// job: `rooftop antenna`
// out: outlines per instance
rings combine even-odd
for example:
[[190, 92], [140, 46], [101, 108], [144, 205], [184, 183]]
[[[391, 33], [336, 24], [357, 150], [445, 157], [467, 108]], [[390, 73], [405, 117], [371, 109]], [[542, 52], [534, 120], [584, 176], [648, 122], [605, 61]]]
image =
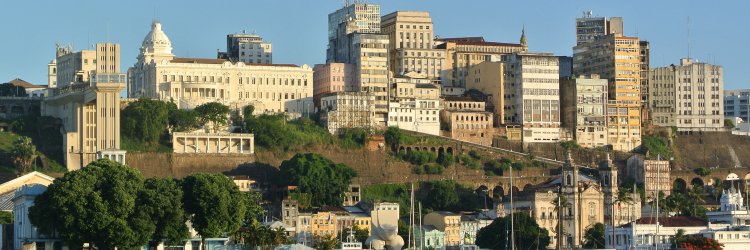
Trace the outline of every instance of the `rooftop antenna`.
[[687, 26], [688, 30], [688, 59], [690, 59], [690, 16], [688, 16], [688, 23], [687, 21], [688, 28]]

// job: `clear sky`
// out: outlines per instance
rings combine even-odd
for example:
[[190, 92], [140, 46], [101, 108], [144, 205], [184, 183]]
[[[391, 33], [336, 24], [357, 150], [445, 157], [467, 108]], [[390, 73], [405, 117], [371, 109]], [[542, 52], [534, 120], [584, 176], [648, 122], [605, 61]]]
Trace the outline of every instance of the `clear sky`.
[[[243, 31], [255, 32], [274, 44], [274, 63], [316, 64], [324, 62], [327, 36], [327, 14], [343, 6], [341, 0], [232, 0], [214, 1], [184, 0], [180, 1], [146, 0], [113, 1], [105, 0], [55, 1], [49, 0], [0, 0], [0, 69], [0, 82], [21, 78], [36, 84], [46, 84], [46, 66], [54, 57], [54, 42], [73, 45], [76, 51], [89, 47], [97, 42], [115, 42], [121, 44], [122, 71], [133, 65], [142, 41], [149, 30], [151, 21], [158, 18], [172, 42], [174, 54], [180, 57], [215, 57], [217, 49], [225, 50], [225, 34]], [[520, 0], [371, 0], [367, 3], [380, 4], [383, 15], [398, 10], [430, 11], [433, 20], [436, 34], [443, 37], [468, 36], [484, 36], [488, 41], [517, 42], [522, 28], [525, 24], [530, 52], [552, 52], [558, 55], [571, 55], [575, 39], [574, 19], [582, 15], [582, 11], [589, 10], [600, 16], [623, 16], [625, 24], [625, 33], [651, 42], [651, 67], [678, 63], [680, 58], [688, 56], [688, 17], [690, 18], [691, 56], [699, 60], [724, 65], [725, 88], [750, 88], [750, 81], [746, 76], [750, 71], [750, 22], [746, 17], [750, 10], [750, 0], [713, 1], [641, 0], [632, 1], [578, 0], [556, 0], [542, 1]]]

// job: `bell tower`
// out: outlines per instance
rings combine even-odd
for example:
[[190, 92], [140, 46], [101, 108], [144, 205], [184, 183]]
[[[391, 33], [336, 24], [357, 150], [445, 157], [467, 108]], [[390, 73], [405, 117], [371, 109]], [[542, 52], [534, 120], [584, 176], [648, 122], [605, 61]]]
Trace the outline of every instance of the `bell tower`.
[[563, 208], [563, 212], [562, 221], [564, 229], [564, 235], [561, 235], [559, 240], [563, 240], [561, 246], [567, 248], [576, 249], [580, 247], [580, 235], [578, 235], [580, 226], [579, 215], [580, 208], [579, 205], [580, 192], [579, 185], [579, 168], [573, 162], [573, 161], [570, 151], [568, 149], [566, 159], [561, 170], [562, 177], [561, 182], [562, 190], [562, 195], [566, 198], [568, 202], [567, 206]]

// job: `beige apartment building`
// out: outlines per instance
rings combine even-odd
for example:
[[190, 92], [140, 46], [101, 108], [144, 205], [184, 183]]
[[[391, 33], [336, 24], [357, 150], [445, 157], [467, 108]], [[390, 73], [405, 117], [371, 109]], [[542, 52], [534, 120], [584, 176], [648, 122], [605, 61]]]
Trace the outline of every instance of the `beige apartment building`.
[[562, 106], [561, 119], [562, 117], [562, 127], [571, 132], [577, 143], [583, 147], [590, 148], [602, 147], [608, 145], [607, 134], [606, 116], [607, 100], [607, 87], [608, 83], [606, 79], [600, 79], [598, 75], [593, 75], [589, 77], [583, 76], [572, 78], [561, 79], [560, 86], [560, 99]]
[[175, 102], [179, 108], [188, 109], [210, 102], [218, 102], [238, 109], [248, 105], [254, 105], [257, 113], [290, 113], [294, 116], [305, 115], [315, 112], [312, 101], [313, 93], [313, 69], [306, 65], [301, 66], [286, 64], [246, 64], [242, 62], [232, 62], [224, 59], [180, 58], [173, 55], [170, 40], [162, 30], [160, 23], [154, 22], [151, 30], [144, 40], [136, 64], [128, 70], [128, 97], [133, 98], [149, 98]]
[[461, 87], [466, 86], [466, 80], [469, 74], [470, 67], [485, 61], [498, 61], [502, 60], [502, 56], [517, 53], [528, 52], [525, 36], [522, 36], [521, 44], [492, 42], [485, 41], [483, 37], [445, 38], [436, 40], [437, 46], [435, 48], [445, 50], [446, 56], [444, 67], [445, 72], [442, 79], [444, 88], [450, 86]]
[[340, 128], [371, 128], [375, 126], [374, 119], [375, 111], [374, 106], [375, 100], [375, 96], [367, 92], [334, 92], [321, 95], [321, 105], [320, 110], [321, 118], [321, 124], [332, 134], [337, 134]]
[[427, 214], [424, 217], [423, 225], [434, 226], [436, 229], [445, 233], [445, 245], [448, 247], [453, 247], [461, 245], [463, 242], [463, 235], [461, 235], [460, 227], [461, 215], [450, 212], [444, 211], [436, 211]]
[[678, 131], [722, 131], [724, 126], [723, 122], [724, 116], [724, 92], [723, 71], [722, 66], [699, 62], [689, 58], [685, 58], [680, 60], [680, 65], [673, 65], [665, 67], [652, 68], [650, 73], [651, 77], [650, 84], [651, 107], [654, 125], [676, 127]]
[[381, 32], [389, 37], [389, 70], [396, 75], [404, 75], [409, 72], [413, 72], [424, 74], [428, 79], [435, 80], [440, 80], [441, 78], [445, 61], [445, 50], [433, 48], [434, 44], [434, 28], [429, 12], [407, 11], [397, 11], [381, 17]]
[[598, 37], [595, 41], [579, 45], [574, 48], [573, 69], [575, 75], [585, 75], [598, 74], [603, 79], [608, 79], [608, 89], [609, 101], [607, 107], [608, 144], [612, 146], [614, 150], [623, 151], [629, 151], [641, 145], [641, 98], [640, 87], [641, 83], [640, 52], [639, 38], [622, 36], [619, 32], [601, 37]]
[[443, 108], [440, 112], [441, 126], [444, 136], [459, 140], [465, 141], [482, 145], [488, 146], [492, 145], [492, 140], [495, 133], [493, 126], [493, 113], [486, 111], [486, 102], [479, 100], [475, 100], [468, 97], [459, 97], [447, 96], [444, 100]]
[[504, 85], [505, 109], [505, 123], [521, 125], [523, 130], [523, 142], [557, 142], [560, 138], [559, 58], [549, 53], [515, 53], [507, 56], [504, 74], [509, 77]]
[[388, 126], [397, 127], [401, 129], [434, 135], [440, 135], [440, 121], [439, 117], [441, 108], [440, 89], [439, 85], [433, 84], [429, 79], [414, 77], [412, 76], [393, 78], [393, 82], [390, 87], [390, 97], [388, 117]]
[[470, 68], [468, 77], [466, 83], [466, 88], [478, 90], [486, 95], [489, 110], [492, 110], [495, 118], [494, 125], [498, 126], [505, 123], [504, 119], [505, 115], [505, 64], [502, 62], [494, 62], [486, 61], [475, 65]]
[[106, 43], [97, 43], [94, 51], [84, 50], [74, 53], [71, 48], [57, 48], [56, 61], [58, 62], [56, 75], [57, 79], [57, 87], [48, 89], [45, 100], [42, 105], [42, 115], [57, 117], [62, 121], [64, 159], [66, 167], [70, 171], [78, 169], [99, 158], [107, 158], [125, 163], [125, 151], [120, 150], [120, 93], [125, 87], [125, 75], [120, 74], [119, 64], [120, 60], [120, 44]]

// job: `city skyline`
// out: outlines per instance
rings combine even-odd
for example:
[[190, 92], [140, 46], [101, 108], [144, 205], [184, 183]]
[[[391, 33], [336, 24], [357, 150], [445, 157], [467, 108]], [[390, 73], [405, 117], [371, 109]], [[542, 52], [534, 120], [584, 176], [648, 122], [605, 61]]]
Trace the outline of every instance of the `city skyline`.
[[[226, 34], [246, 31], [250, 33], [255, 32], [274, 44], [274, 62], [312, 65], [325, 62], [327, 14], [343, 6], [341, 1], [329, 0], [312, 3], [306, 1], [268, 2], [232, 2], [230, 8], [209, 3], [189, 1], [177, 5], [167, 2], [136, 1], [125, 6], [89, 1], [73, 5], [60, 2], [50, 2], [33, 15], [34, 19], [23, 18], [33, 6], [25, 2], [0, 2], [0, 9], [8, 10], [0, 20], [0, 30], [12, 39], [0, 41], [0, 79], [4, 81], [20, 78], [36, 84], [46, 84], [46, 64], [54, 58], [54, 48], [56, 41], [63, 45], [72, 44], [76, 50], [85, 49], [98, 42], [113, 42], [122, 44], [122, 70], [133, 65], [141, 43], [153, 20], [160, 20], [172, 41], [175, 56], [215, 58], [217, 49], [224, 51]], [[572, 48], [575, 44], [575, 18], [580, 17], [583, 11], [590, 10], [597, 16], [620, 16], [624, 18], [626, 36], [636, 36], [651, 42], [651, 67], [679, 64], [679, 59], [688, 56], [688, 15], [690, 19], [690, 44], [691, 58], [721, 65], [725, 68], [726, 89], [746, 87], [741, 76], [742, 69], [750, 68], [750, 62], [740, 59], [749, 52], [743, 44], [750, 42], [750, 34], [739, 32], [730, 23], [737, 23], [742, 10], [750, 9], [750, 1], [730, 1], [721, 6], [675, 5], [673, 1], [653, 3], [642, 1], [624, 6], [592, 1], [544, 2], [545, 9], [534, 9], [540, 2], [512, 2], [474, 1], [458, 5], [451, 1], [367, 1], [372, 4], [381, 4], [381, 15], [400, 10], [430, 11], [435, 27], [435, 34], [442, 37], [483, 36], [488, 40], [503, 42], [518, 42], [522, 27], [526, 27], [530, 52], [551, 52], [557, 55], [572, 55]], [[496, 9], [514, 10], [508, 14]], [[21, 50], [24, 46], [36, 49]], [[641, 7], [648, 3], [649, 9]]]

